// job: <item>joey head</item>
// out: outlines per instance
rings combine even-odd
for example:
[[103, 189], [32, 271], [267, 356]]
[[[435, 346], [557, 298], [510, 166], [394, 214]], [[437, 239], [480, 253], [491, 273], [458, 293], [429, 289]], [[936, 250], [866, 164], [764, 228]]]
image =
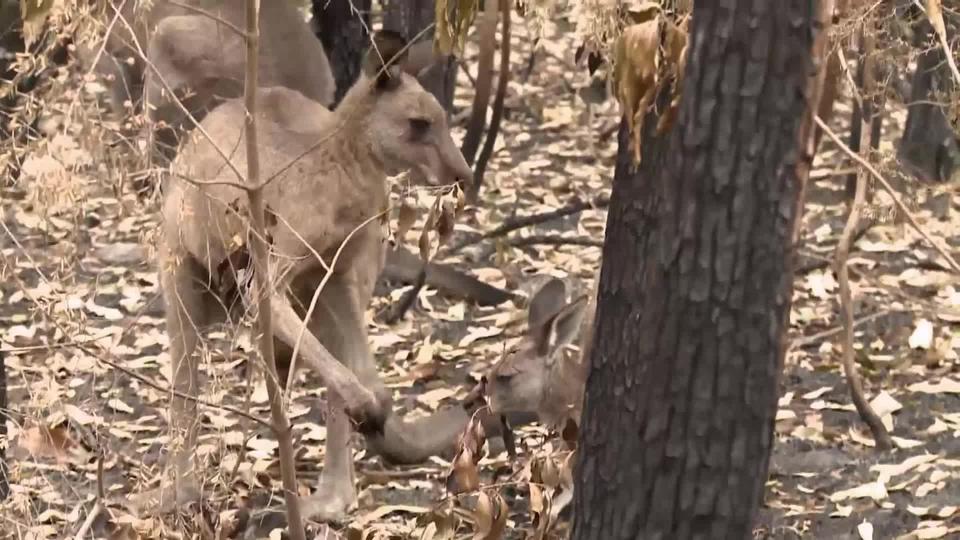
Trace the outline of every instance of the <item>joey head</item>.
[[[262, 88], [257, 124], [261, 178], [268, 181], [261, 193], [266, 207], [275, 218], [268, 227], [273, 330], [278, 366], [290, 366], [293, 347], [299, 341], [297, 365], [310, 367], [327, 387], [327, 437], [324, 466], [316, 492], [304, 501], [304, 515], [323, 520], [341, 519], [355, 502], [354, 467], [350, 450], [351, 420], [367, 420], [375, 428], [364, 432], [369, 446], [392, 461], [416, 461], [452, 447], [467, 418], [464, 410], [455, 408], [410, 423], [390, 413], [390, 394], [380, 379], [368, 341], [364, 314], [384, 263], [386, 243], [378, 217], [389, 205], [387, 173], [415, 169], [425, 181], [443, 185], [472, 178], [471, 171], [450, 135], [442, 106], [404, 69], [403, 38], [392, 32], [379, 32], [367, 54], [361, 75], [334, 112], [294, 90], [280, 87]], [[215, 108], [201, 122], [211, 142], [195, 129], [176, 155], [164, 194], [162, 230], [158, 250], [175, 387], [183, 395], [197, 395], [200, 380], [194, 354], [201, 330], [234, 315], [226, 306], [244, 305], [245, 295], [224, 297], [222, 282], [239, 283], [251, 268], [246, 258], [234, 256], [245, 249], [249, 232], [246, 218], [247, 192], [228, 183], [242, 182], [224, 160], [221, 150], [239, 172], [246, 170], [242, 101], [234, 98]], [[172, 457], [160, 489], [138, 495], [133, 506], [142, 511], [162, 511], [200, 496], [196, 456], [197, 414], [195, 402], [174, 394], [170, 406]], [[325, 281], [301, 339], [301, 330], [315, 293]], [[328, 267], [348, 237], [335, 266]]]
[[[492, 413], [501, 415], [515, 413], [536, 413], [541, 421], [554, 427], [560, 427], [569, 419], [578, 424], [588, 358], [583, 353], [590, 343], [590, 328], [592, 324], [594, 300], [585, 294], [568, 301], [565, 282], [551, 277], [531, 298], [528, 310], [527, 332], [516, 345], [506, 352], [499, 362], [487, 373], [485, 385]], [[566, 346], [577, 341], [579, 336], [580, 351], [571, 351]]]

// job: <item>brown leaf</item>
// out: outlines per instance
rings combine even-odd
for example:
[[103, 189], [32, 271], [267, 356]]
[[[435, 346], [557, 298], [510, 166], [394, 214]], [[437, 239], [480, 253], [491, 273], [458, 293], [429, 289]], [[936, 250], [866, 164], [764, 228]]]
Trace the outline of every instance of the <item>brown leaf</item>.
[[438, 234], [440, 246], [447, 244], [454, 230], [455, 218], [454, 203], [448, 200], [444, 200], [442, 205], [441, 210], [437, 218], [437, 225], [436, 227]]
[[446, 489], [452, 494], [458, 494], [476, 490], [480, 486], [479, 473], [477, 466], [478, 459], [475, 458], [472, 452], [467, 449], [461, 448], [458, 452], [452, 463], [451, 471], [448, 474], [446, 481]]
[[476, 508], [474, 515], [477, 528], [474, 535], [474, 540], [497, 540], [503, 537], [508, 515], [508, 507], [500, 494], [496, 491], [484, 491], [479, 494]]
[[552, 496], [549, 490], [543, 490], [538, 484], [530, 483], [529, 486], [531, 518], [531, 522], [535, 529], [534, 540], [542, 540], [546, 536], [551, 524], [550, 518], [552, 502]]
[[69, 461], [69, 452], [76, 444], [64, 423], [56, 427], [34, 426], [23, 431], [19, 438], [19, 445], [29, 453], [31, 457], [38, 459], [53, 458], [60, 463], [65, 463]]
[[447, 489], [452, 495], [476, 490], [479, 486], [479, 473], [477, 465], [482, 457], [482, 451], [485, 440], [485, 433], [479, 415], [474, 415], [462, 432], [458, 440], [458, 449], [446, 481]]

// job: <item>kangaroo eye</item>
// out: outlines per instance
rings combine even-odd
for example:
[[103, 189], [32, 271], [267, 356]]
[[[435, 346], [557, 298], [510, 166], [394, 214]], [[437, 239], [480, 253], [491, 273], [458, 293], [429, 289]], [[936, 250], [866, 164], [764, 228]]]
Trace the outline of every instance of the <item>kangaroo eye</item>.
[[513, 376], [512, 374], [497, 374], [496, 376], [496, 380], [498, 383], [505, 384], [510, 382]]
[[422, 118], [410, 118], [409, 120], [411, 135], [413, 139], [420, 139], [424, 137], [431, 127], [431, 123], [428, 119]]

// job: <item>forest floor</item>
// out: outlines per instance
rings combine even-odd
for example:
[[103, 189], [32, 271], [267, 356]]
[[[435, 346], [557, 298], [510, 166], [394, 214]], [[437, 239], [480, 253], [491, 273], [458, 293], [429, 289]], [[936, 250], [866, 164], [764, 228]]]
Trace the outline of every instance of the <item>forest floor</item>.
[[[134, 520], [118, 501], [156, 479], [166, 430], [166, 393], [109, 366], [104, 359], [166, 388], [169, 384], [169, 356], [152, 250], [159, 217], [155, 204], [113, 189], [125, 174], [123, 148], [99, 143], [105, 131], [79, 127], [38, 146], [33, 168], [25, 168], [22, 186], [3, 186], [0, 281], [0, 338], [6, 357], [11, 409], [9, 456], [12, 494], [0, 507], [0, 537], [38, 539], [72, 537], [94, 505], [99, 481], [109, 503], [92, 527], [97, 536], [116, 538], [156, 537], [164, 527], [194, 528], [197, 524]], [[960, 294], [945, 264], [909, 225], [880, 218], [853, 246], [850, 265], [855, 302], [857, 360], [868, 394], [895, 437], [898, 449], [880, 454], [854, 409], [840, 365], [841, 341], [837, 280], [828, 263], [846, 220], [844, 177], [830, 174], [833, 167], [849, 166], [828, 140], [817, 158], [808, 192], [775, 447], [756, 538], [960, 538], [960, 373], [958, 369]], [[532, 40], [522, 24], [516, 24], [506, 116], [478, 208], [470, 208], [457, 226], [458, 236], [491, 230], [510, 216], [539, 213], [611, 192], [619, 109], [613, 97], [589, 109], [576, 92], [588, 83], [586, 69], [573, 66], [574, 36], [566, 20], [549, 22], [529, 78], [525, 76]], [[386, 467], [355, 444], [360, 500], [348, 523], [331, 528], [350, 538], [431, 537], [453, 518], [460, 537], [496, 528], [502, 499], [508, 537], [526, 537], [532, 522], [530, 480], [532, 459], [553, 459], [561, 470], [532, 497], [538, 504], [562, 482], [563, 455], [538, 426], [520, 428], [518, 459], [489, 455], [478, 464], [483, 484], [491, 487], [484, 499], [456, 500], [444, 490], [450, 463], [438, 458], [416, 467]], [[523, 331], [524, 307], [511, 302], [484, 309], [426, 287], [406, 319], [388, 326], [378, 314], [407, 290], [382, 288], [369, 312], [370, 341], [399, 407], [419, 415], [463, 397], [482, 374]], [[266, 431], [223, 408], [205, 407], [200, 452], [207, 460], [205, 520], [223, 525], [243, 514], [240, 508], [281, 504], [277, 446]], [[529, 235], [558, 235], [601, 242], [606, 211], [592, 208], [570, 217], [481, 242], [446, 259], [491, 285], [516, 290], [534, 274], [578, 277], [587, 291], [599, 268], [600, 247], [579, 245], [515, 245]], [[323, 456], [322, 391], [313, 377], [299, 376], [291, 410], [303, 493], [314, 487]], [[243, 408], [244, 366], [253, 348], [247, 333], [232, 340], [222, 332], [211, 335], [225, 350], [204, 350], [205, 400]], [[923, 229], [951, 247], [960, 246], [960, 198], [915, 190], [909, 195]], [[880, 154], [891, 155], [905, 116], [902, 104], [895, 104], [888, 121]], [[251, 414], [268, 418], [264, 382], [254, 377]], [[461, 72], [455, 108], [468, 111], [474, 89]], [[840, 106], [833, 129], [845, 133], [849, 107]], [[406, 238], [413, 251], [422, 218]], [[879, 193], [874, 202], [877, 216], [889, 200]], [[29, 176], [46, 172], [42, 182]]]

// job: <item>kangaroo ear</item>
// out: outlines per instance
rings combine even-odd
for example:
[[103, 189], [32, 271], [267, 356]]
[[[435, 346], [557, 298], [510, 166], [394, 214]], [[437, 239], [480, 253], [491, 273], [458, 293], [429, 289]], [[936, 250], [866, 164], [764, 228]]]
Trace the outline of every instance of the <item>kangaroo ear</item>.
[[550, 277], [533, 295], [529, 302], [528, 313], [528, 328], [530, 332], [535, 331], [548, 323], [550, 319], [562, 309], [566, 303], [566, 290], [564, 282], [558, 278]]
[[433, 39], [424, 39], [410, 46], [408, 50], [407, 60], [403, 66], [403, 70], [409, 74], [418, 78], [436, 64], [444, 56], [436, 52]]
[[390, 90], [396, 88], [401, 83], [401, 67], [406, 61], [407, 52], [403, 49], [406, 45], [406, 40], [400, 33], [389, 30], [382, 30], [373, 35], [373, 42], [365, 57], [363, 65], [363, 71], [366, 76], [375, 79], [377, 88], [383, 90]]
[[566, 305], [550, 319], [549, 323], [538, 334], [538, 352], [549, 361], [560, 348], [576, 340], [585, 314], [588, 297], [583, 295]]

